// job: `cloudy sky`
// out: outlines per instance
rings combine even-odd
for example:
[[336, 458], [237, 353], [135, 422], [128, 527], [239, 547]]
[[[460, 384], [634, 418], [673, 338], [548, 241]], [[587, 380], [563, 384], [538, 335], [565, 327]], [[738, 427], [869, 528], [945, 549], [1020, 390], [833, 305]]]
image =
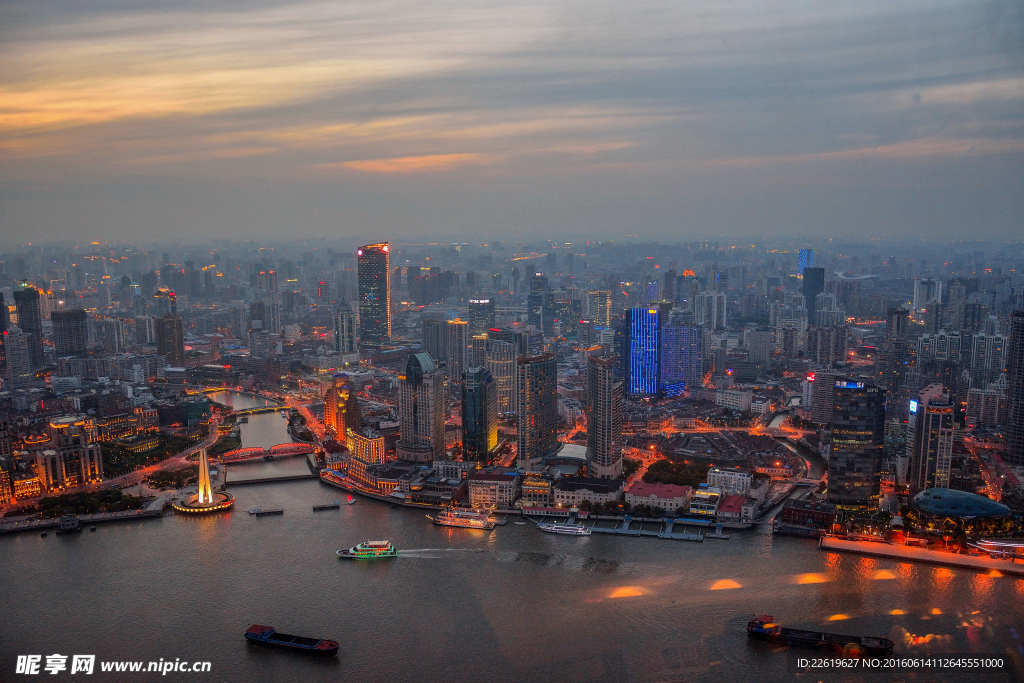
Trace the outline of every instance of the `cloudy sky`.
[[335, 0], [331, 2], [188, 0], [29, 1], [0, 3], [0, 234], [12, 241], [290, 236], [501, 237], [638, 235], [668, 239], [797, 236], [1019, 239], [1024, 232], [1024, 1], [860, 0], [856, 2], [685, 0], [657, 2]]

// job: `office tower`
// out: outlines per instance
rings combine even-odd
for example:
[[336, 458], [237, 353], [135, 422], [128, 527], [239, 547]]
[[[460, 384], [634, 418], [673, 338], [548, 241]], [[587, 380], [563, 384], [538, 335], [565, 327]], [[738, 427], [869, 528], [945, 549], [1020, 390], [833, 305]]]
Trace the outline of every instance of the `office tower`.
[[587, 363], [587, 450], [588, 472], [591, 477], [616, 479], [622, 476], [622, 419], [623, 385], [615, 376], [616, 358], [591, 355]]
[[487, 337], [484, 343], [484, 356], [486, 368], [494, 382], [494, 392], [497, 398], [497, 411], [502, 414], [513, 412], [514, 408], [513, 392], [515, 383], [515, 360], [517, 356], [516, 346], [511, 342], [494, 339]]
[[726, 292], [705, 291], [694, 296], [693, 312], [695, 324], [712, 329], [725, 329], [726, 323]]
[[814, 249], [800, 249], [798, 252], [798, 266], [797, 273], [802, 276], [806, 268], [813, 267], [814, 261]]
[[811, 384], [811, 400], [809, 406], [812, 422], [817, 425], [826, 427], [831, 423], [834, 406], [836, 381], [841, 378], [841, 374], [828, 372], [816, 372], [809, 376], [808, 380]]
[[812, 329], [807, 333], [806, 351], [809, 357], [821, 365], [827, 367], [841, 365], [846, 363], [847, 339], [848, 331], [846, 325], [837, 325], [835, 326], [823, 326]]
[[702, 361], [704, 332], [702, 328], [687, 324], [681, 318], [675, 317], [661, 331], [660, 388], [668, 397], [680, 395], [683, 391], [699, 388], [703, 383]]
[[270, 270], [268, 271], [260, 271], [257, 275], [257, 287], [262, 293], [262, 312], [263, 330], [274, 334], [280, 333], [280, 295], [278, 289], [277, 271]]
[[88, 319], [86, 311], [81, 309], [63, 311], [56, 311], [51, 314], [51, 320], [53, 324], [55, 348], [57, 357], [72, 356], [85, 356], [88, 351]]
[[1008, 386], [1007, 393], [1006, 430], [1006, 456], [1009, 463], [1018, 466], [1024, 466], [1024, 310], [1016, 310], [1011, 316], [1009, 349], [1007, 366], [1008, 370], [1007, 375]]
[[876, 356], [876, 375], [878, 379], [879, 385], [891, 392], [897, 391], [903, 383], [907, 368], [907, 340], [909, 320], [909, 310], [904, 308], [892, 309], [887, 310], [886, 329], [886, 337]]
[[43, 367], [45, 363], [43, 347], [43, 338], [42, 321], [40, 307], [40, 293], [35, 287], [24, 282], [13, 290], [13, 296], [18, 315], [18, 325], [23, 335], [28, 335], [29, 360], [33, 370]]
[[469, 349], [467, 353], [466, 367], [486, 366], [486, 346], [489, 336], [485, 333], [471, 336]]
[[444, 388], [445, 372], [438, 368], [427, 353], [418, 353], [410, 355], [404, 376], [399, 376], [399, 399], [400, 439], [395, 446], [398, 459], [410, 462], [430, 462], [436, 459], [443, 459], [446, 453], [445, 434], [446, 417]]
[[498, 399], [497, 384], [489, 371], [481, 367], [473, 367], [464, 372], [462, 378], [462, 427], [463, 461], [488, 462], [498, 442], [497, 418], [498, 410]]
[[156, 321], [157, 343], [157, 353], [165, 356], [169, 366], [178, 367], [183, 367], [185, 362], [183, 320], [176, 314], [166, 314]]
[[817, 296], [825, 291], [825, 272], [824, 268], [807, 267], [803, 270], [802, 291], [805, 301], [805, 305], [808, 310], [808, 320], [811, 325], [817, 325]]
[[879, 478], [881, 453], [884, 441], [885, 391], [867, 383], [836, 379], [831, 438], [831, 453], [828, 465], [828, 499], [830, 503], [848, 506], [870, 506], [879, 494]]
[[436, 361], [448, 361], [448, 321], [442, 319], [428, 318], [422, 321], [422, 334], [423, 348]]
[[494, 327], [495, 321], [495, 304], [493, 299], [470, 299], [468, 303], [468, 319], [470, 335], [476, 335], [486, 333], [488, 329]]
[[144, 315], [135, 318], [135, 343], [139, 345], [151, 345], [156, 343], [156, 325], [153, 317]]
[[154, 310], [155, 316], [162, 316], [168, 314], [172, 314], [176, 313], [176, 296], [175, 292], [165, 286], [161, 286], [154, 294]]
[[555, 455], [562, 448], [557, 438], [558, 415], [557, 410], [557, 364], [555, 354], [521, 355], [516, 361], [519, 397], [518, 434], [518, 455], [520, 467], [537, 467], [545, 457]]
[[447, 342], [446, 346], [447, 356], [447, 366], [450, 374], [450, 378], [454, 381], [460, 380], [463, 372], [470, 367], [469, 357], [470, 349], [469, 323], [460, 319], [446, 321]]
[[914, 280], [913, 309], [916, 312], [928, 309], [942, 302], [942, 281], [938, 279], [926, 277], [920, 278]]
[[391, 313], [391, 292], [389, 256], [389, 243], [384, 242], [364, 246], [357, 250], [360, 335], [359, 344], [384, 345], [390, 343], [392, 330]]
[[334, 350], [339, 355], [353, 354], [357, 352], [356, 317], [347, 301], [343, 298], [336, 308], [333, 316]]
[[949, 488], [952, 448], [954, 433], [954, 404], [941, 385], [931, 385], [920, 392], [918, 399], [910, 402], [910, 413], [915, 414], [913, 447], [911, 461], [910, 489], [912, 495], [929, 488]]
[[588, 291], [588, 313], [595, 326], [607, 328], [611, 326], [611, 292], [607, 290]]
[[21, 329], [15, 326], [10, 326], [4, 334], [4, 343], [3, 348], [5, 365], [3, 369], [5, 382], [8, 389], [25, 388], [31, 386], [33, 378], [33, 370], [31, 358], [31, 335], [24, 334]]
[[752, 330], [747, 333], [748, 362], [762, 366], [767, 365], [770, 359], [773, 347], [772, 334], [769, 330]]
[[660, 323], [660, 314], [658, 309], [653, 307], [634, 307], [629, 310], [629, 356], [627, 382], [628, 394], [636, 396], [649, 396], [657, 394], [659, 381]]
[[553, 312], [551, 304], [552, 299], [549, 289], [547, 277], [542, 273], [535, 273], [530, 280], [530, 289], [527, 298], [527, 323], [542, 331], [549, 335], [553, 327]]
[[345, 442], [347, 430], [363, 426], [363, 421], [360, 407], [348, 375], [342, 373], [334, 375], [331, 387], [325, 392], [324, 401], [324, 423], [333, 429], [339, 441]]

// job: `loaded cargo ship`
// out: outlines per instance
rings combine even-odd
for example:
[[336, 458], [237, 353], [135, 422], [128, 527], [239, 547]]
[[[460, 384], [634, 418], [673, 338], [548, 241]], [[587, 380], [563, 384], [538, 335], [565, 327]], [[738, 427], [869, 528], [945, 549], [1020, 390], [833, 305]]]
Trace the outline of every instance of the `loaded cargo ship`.
[[247, 641], [256, 645], [275, 648], [319, 656], [336, 656], [339, 648], [338, 642], [331, 640], [313, 638], [291, 635], [277, 632], [273, 627], [257, 624], [249, 627], [245, 634]]
[[474, 510], [454, 508], [445, 508], [436, 517], [432, 518], [435, 525], [489, 530], [494, 528], [496, 524], [490, 517], [490, 510]]
[[887, 655], [892, 654], [894, 643], [886, 638], [870, 636], [855, 636], [813, 631], [784, 627], [776, 623], [771, 615], [763, 614], [760, 617], [756, 616], [747, 624], [748, 637], [763, 639], [800, 647], [828, 647], [841, 650], [846, 654], [855, 656], [863, 654], [872, 655]]

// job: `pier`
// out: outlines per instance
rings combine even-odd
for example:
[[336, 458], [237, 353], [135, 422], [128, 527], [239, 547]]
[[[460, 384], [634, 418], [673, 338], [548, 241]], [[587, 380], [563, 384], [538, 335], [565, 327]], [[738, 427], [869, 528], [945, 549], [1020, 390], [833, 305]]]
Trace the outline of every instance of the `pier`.
[[[99, 523], [159, 518], [163, 515], [162, 509], [141, 509], [117, 512], [88, 514], [76, 516], [83, 527]], [[32, 531], [41, 531], [58, 528], [59, 518], [49, 519], [26, 520], [15, 522], [0, 522], [0, 535], [5, 534]]]
[[846, 552], [903, 561], [919, 562], [986, 572], [996, 571], [1005, 574], [1024, 576], [1024, 563], [1017, 563], [1010, 559], [991, 558], [988, 554], [971, 555], [932, 550], [924, 548], [878, 542], [847, 540], [832, 536], [822, 536], [819, 542], [819, 548], [823, 550]]

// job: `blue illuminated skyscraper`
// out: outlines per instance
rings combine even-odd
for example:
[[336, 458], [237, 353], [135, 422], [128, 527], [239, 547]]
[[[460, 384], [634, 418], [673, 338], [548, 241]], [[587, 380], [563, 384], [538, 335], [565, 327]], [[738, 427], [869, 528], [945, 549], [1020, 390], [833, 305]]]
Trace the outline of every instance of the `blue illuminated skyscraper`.
[[629, 395], [653, 395], [658, 393], [660, 336], [660, 315], [657, 307], [635, 307], [628, 311], [629, 355], [627, 385]]
[[814, 249], [801, 249], [798, 253], [798, 274], [802, 276], [805, 268], [813, 267], [814, 263]]

